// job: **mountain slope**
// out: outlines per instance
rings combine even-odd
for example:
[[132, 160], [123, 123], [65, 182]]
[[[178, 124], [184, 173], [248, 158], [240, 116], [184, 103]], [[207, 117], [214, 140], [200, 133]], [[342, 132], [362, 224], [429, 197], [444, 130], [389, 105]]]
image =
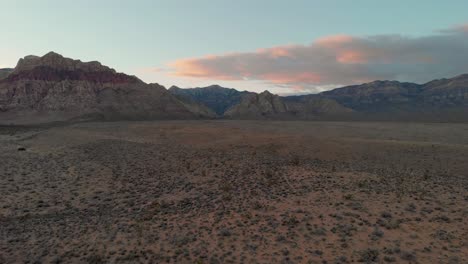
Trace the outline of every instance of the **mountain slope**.
[[324, 92], [320, 94], [323, 98], [332, 99], [345, 106], [346, 107], [359, 111], [368, 112], [379, 112], [392, 110], [413, 101], [423, 89], [421, 85], [410, 83], [402, 83], [395, 81], [376, 81], [374, 82], [340, 88]]
[[460, 106], [468, 107], [468, 74], [464, 74], [450, 79], [446, 79], [436, 80], [426, 83], [423, 87], [424, 87], [419, 99], [421, 101], [428, 105], [436, 106], [441, 107], [462, 107]]
[[320, 119], [320, 118], [344, 115], [351, 115], [355, 111], [342, 105], [332, 99], [323, 98], [319, 96], [315, 95], [304, 95], [302, 96], [294, 96], [284, 97], [283, 99], [289, 111], [294, 114], [297, 118], [304, 119]]
[[217, 118], [218, 116], [214, 111], [202, 103], [199, 102], [194, 100], [190, 97], [184, 95], [176, 94], [172, 94], [172, 96], [173, 96], [179, 100], [185, 107], [191, 111], [191, 112], [196, 113], [202, 118]]
[[7, 77], [11, 72], [13, 72], [14, 69], [8, 68], [2, 68], [4, 69], [0, 69], [0, 80]]
[[197, 112], [173, 96], [162, 86], [155, 84], [148, 85], [134, 76], [129, 76], [102, 65], [98, 62], [83, 62], [66, 58], [58, 54], [51, 52], [42, 57], [28, 56], [20, 60], [14, 71], [0, 81], [0, 112], [4, 120], [21, 120], [21, 122], [29, 122], [38, 121], [45, 122], [78, 118], [85, 116], [108, 120], [131, 119], [161, 119], [196, 118], [205, 114]]

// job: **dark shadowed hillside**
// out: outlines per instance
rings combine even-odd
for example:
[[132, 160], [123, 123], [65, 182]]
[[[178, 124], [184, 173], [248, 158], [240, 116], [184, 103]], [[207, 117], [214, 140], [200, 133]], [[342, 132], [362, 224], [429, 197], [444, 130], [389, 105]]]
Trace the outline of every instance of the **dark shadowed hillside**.
[[14, 69], [8, 68], [2, 68], [4, 69], [0, 69], [0, 79], [6, 78]]
[[350, 108], [345, 107], [336, 101], [332, 99], [323, 98], [319, 96], [313, 95], [305, 95], [301, 96], [295, 96], [283, 97], [283, 100], [286, 104], [289, 111], [296, 117], [302, 119], [307, 119], [321, 117], [325, 116], [329, 117], [336, 116], [350, 115], [355, 112]]
[[374, 82], [340, 88], [321, 93], [320, 95], [325, 98], [332, 99], [345, 106], [353, 109], [357, 111], [378, 111], [391, 110], [414, 100], [422, 90], [422, 86], [411, 83], [402, 83], [395, 81], [376, 81]]
[[244, 91], [243, 92], [230, 88], [225, 88], [218, 85], [207, 86], [209, 87], [199, 88], [194, 88], [182, 89], [173, 85], [169, 90], [172, 94], [179, 95], [183, 96], [190, 99], [201, 103], [205, 105], [211, 109], [220, 116], [222, 116], [226, 110], [239, 103], [244, 95], [251, 93]]

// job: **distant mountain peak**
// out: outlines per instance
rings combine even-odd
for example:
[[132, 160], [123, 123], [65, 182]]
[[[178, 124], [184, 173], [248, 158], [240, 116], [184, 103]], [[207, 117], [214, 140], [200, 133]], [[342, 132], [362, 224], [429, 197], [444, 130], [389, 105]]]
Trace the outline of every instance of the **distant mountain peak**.
[[64, 58], [62, 55], [57, 53], [53, 51], [52, 51], [48, 52], [48, 53], [43, 56], [45, 57], [57, 57]]
[[226, 88], [221, 86], [217, 84], [212, 84], [214, 85], [211, 85], [205, 88], [217, 88], [228, 89], [230, 88]]
[[262, 95], [268, 95], [269, 96], [274, 95], [272, 93], [267, 90], [266, 90], [261, 93], [259, 94]]

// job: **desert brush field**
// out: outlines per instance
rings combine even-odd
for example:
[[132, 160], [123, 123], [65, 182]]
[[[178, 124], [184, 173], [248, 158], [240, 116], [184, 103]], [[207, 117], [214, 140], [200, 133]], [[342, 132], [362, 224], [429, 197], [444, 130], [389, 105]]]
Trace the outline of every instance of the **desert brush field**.
[[29, 126], [0, 126], [0, 263], [312, 263], [468, 263], [468, 124], [258, 121], [154, 121], [150, 122], [106, 122]]

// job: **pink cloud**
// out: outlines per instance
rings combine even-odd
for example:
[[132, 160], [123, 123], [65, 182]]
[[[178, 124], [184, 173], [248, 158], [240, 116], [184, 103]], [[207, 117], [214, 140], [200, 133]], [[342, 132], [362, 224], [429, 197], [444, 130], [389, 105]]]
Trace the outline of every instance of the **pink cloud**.
[[279, 86], [311, 88], [319, 86], [328, 86], [359, 83], [365, 80], [389, 79], [396, 80], [421, 82], [468, 72], [468, 33], [468, 26], [459, 26], [456, 30], [450, 29], [451, 34], [447, 34], [448, 30], [427, 36], [419, 37], [411, 37], [396, 35], [359, 36], [341, 35], [333, 35], [320, 38], [308, 45], [287, 45], [261, 49], [251, 52], [220, 54], [194, 58], [177, 60], [169, 65], [173, 75], [181, 77], [200, 78], [211, 80], [257, 80]]
[[[207, 66], [202, 63], [200, 63], [200, 59], [182, 59], [173, 62], [169, 64], [170, 67], [178, 70], [174, 72], [171, 75], [183, 77], [205, 78], [209, 79], [226, 80], [235, 80], [236, 78], [226, 74], [224, 74], [213, 67]], [[210, 55], [204, 57], [203, 60], [207, 61], [212, 60], [216, 60], [217, 56]]]

